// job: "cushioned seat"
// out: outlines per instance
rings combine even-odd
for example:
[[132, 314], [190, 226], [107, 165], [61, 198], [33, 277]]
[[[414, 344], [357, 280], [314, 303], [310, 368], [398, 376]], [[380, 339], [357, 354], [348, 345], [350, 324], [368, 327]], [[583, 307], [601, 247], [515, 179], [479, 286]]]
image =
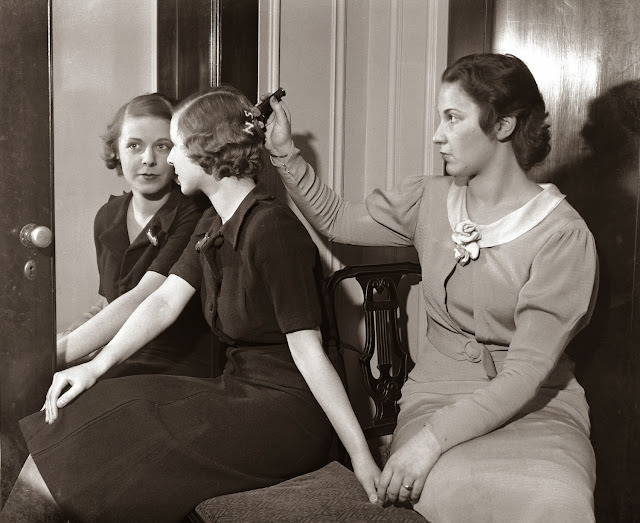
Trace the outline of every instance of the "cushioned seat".
[[364, 522], [383, 522], [387, 523], [404, 522], [426, 522], [419, 514], [408, 508], [370, 503], [364, 491], [353, 473], [343, 465], [335, 461], [318, 470], [270, 487], [211, 498], [199, 504], [195, 511], [199, 518], [205, 522], [252, 522], [256, 523], [345, 522], [353, 523]]

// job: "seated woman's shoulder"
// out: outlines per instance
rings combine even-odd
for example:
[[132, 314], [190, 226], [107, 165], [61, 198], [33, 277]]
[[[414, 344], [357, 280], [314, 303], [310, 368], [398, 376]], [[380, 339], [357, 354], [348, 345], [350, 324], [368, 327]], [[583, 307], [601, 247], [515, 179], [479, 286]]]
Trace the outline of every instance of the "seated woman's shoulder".
[[96, 221], [103, 221], [112, 222], [117, 213], [121, 212], [128, 204], [129, 199], [131, 195], [129, 192], [123, 191], [123, 193], [119, 195], [110, 195], [108, 199], [98, 210], [96, 214]]
[[437, 175], [431, 175], [417, 174], [408, 176], [400, 182], [403, 187], [408, 187], [417, 189], [422, 188], [434, 188], [439, 187], [448, 188], [453, 179], [451, 176]]
[[184, 195], [180, 190], [178, 198], [180, 206], [187, 208], [191, 208], [200, 212], [201, 213], [207, 209], [211, 208], [211, 204], [207, 197], [203, 193], [199, 193], [192, 195]]

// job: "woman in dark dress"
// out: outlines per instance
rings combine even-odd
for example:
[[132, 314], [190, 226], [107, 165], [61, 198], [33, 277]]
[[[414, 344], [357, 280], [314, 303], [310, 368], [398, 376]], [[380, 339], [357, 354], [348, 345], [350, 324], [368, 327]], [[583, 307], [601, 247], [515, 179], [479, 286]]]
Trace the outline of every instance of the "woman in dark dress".
[[[100, 301], [58, 337], [57, 362], [59, 369], [79, 363], [110, 340], [137, 306], [163, 282], [186, 246], [203, 210], [193, 199], [182, 194], [175, 181], [174, 168], [166, 161], [172, 147], [169, 130], [173, 106], [167, 98], [157, 93], [135, 96], [119, 108], [103, 136], [103, 159], [107, 168], [115, 170], [127, 183], [129, 191], [119, 196], [113, 196], [98, 210], [94, 222], [94, 237], [100, 281], [99, 289]], [[165, 373], [208, 377], [211, 372], [210, 336], [195, 296], [175, 322], [124, 362], [109, 371], [108, 376], [148, 373]]]
[[[168, 160], [174, 165], [184, 194], [204, 192], [213, 205], [202, 217], [186, 250], [162, 286], [140, 305], [118, 333], [95, 358], [88, 362], [55, 374], [42, 412], [20, 422], [31, 454], [4, 509], [8, 520], [21, 509], [56, 510], [75, 521], [179, 521], [192, 507], [208, 497], [271, 485], [316, 468], [326, 463], [333, 425], [350, 455], [356, 474], [371, 500], [376, 501], [375, 486], [379, 473], [339, 378], [322, 347], [320, 331], [321, 317], [318, 282], [319, 254], [307, 232], [290, 209], [256, 190], [256, 177], [262, 169], [264, 133], [253, 117], [250, 101], [233, 88], [219, 87], [191, 96], [180, 105], [172, 118], [171, 135], [174, 145]], [[130, 356], [172, 322], [199, 288], [205, 316], [213, 332], [229, 345], [224, 375], [209, 379], [149, 374], [97, 381], [110, 368]]]

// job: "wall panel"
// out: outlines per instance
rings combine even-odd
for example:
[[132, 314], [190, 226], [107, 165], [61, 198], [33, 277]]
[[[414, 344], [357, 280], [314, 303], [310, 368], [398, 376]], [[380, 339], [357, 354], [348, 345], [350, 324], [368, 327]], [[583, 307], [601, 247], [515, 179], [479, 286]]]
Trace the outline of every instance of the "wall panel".
[[[337, 192], [349, 200], [360, 201], [375, 187], [389, 187], [414, 174], [442, 174], [442, 166], [431, 142], [437, 119], [434, 112], [439, 77], [446, 63], [448, 0], [421, 1], [416, 0], [262, 0], [261, 5], [261, 42], [277, 42], [278, 51], [261, 49], [261, 60], [279, 55], [279, 62], [270, 67], [278, 69], [279, 83], [287, 89], [287, 102], [292, 111], [294, 139], [320, 177]], [[325, 261], [327, 272], [346, 264], [370, 263], [417, 259], [414, 248], [368, 248], [330, 244], [312, 232]], [[410, 346], [418, 347], [425, 331], [421, 299], [417, 291], [410, 295], [409, 332]], [[260, 83], [264, 84], [274, 77], [259, 64]], [[268, 22], [275, 13], [279, 13], [279, 31], [276, 39], [273, 24]]]

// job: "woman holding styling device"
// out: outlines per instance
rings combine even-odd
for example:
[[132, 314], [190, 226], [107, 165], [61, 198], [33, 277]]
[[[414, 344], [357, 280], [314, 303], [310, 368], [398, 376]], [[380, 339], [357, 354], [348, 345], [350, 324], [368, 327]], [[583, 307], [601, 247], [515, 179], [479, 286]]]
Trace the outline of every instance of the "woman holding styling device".
[[284, 103], [271, 102], [275, 112], [268, 122], [266, 143], [291, 197], [314, 227], [335, 242], [359, 245], [416, 246], [421, 264], [428, 325], [425, 344], [403, 389], [398, 422], [389, 459], [377, 485], [378, 498], [398, 502], [410, 501], [431, 523], [468, 521], [519, 522], [593, 522], [594, 455], [589, 439], [588, 406], [564, 350], [573, 336], [589, 321], [597, 289], [597, 258], [594, 239], [582, 219], [553, 184], [536, 184], [526, 173], [548, 155], [550, 138], [544, 101], [527, 66], [513, 55], [483, 54], [463, 57], [444, 71], [437, 105], [441, 120], [433, 139], [446, 165], [447, 176], [407, 178], [402, 185], [390, 191], [375, 190], [363, 204], [344, 201], [321, 182], [292, 142], [289, 116]]

